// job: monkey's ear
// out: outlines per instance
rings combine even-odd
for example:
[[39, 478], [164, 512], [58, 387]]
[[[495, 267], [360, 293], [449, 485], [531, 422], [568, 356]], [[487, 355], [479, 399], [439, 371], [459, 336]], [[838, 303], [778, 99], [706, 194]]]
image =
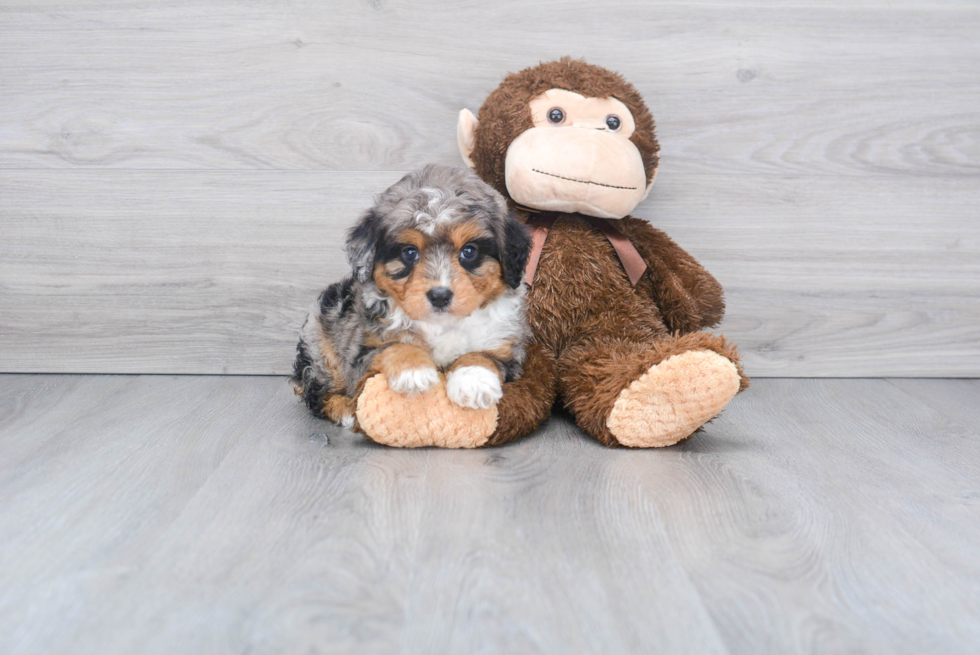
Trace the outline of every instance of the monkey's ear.
[[360, 282], [365, 282], [371, 277], [376, 253], [383, 239], [383, 231], [381, 224], [384, 216], [372, 209], [365, 212], [358, 221], [348, 232], [346, 246], [348, 260], [352, 267], [355, 279]]
[[460, 153], [464, 161], [470, 169], [475, 169], [475, 165], [471, 157], [475, 144], [475, 132], [478, 125], [478, 120], [469, 109], [462, 109], [459, 113], [457, 127], [457, 137]]
[[503, 243], [500, 249], [502, 266], [505, 279], [509, 286], [516, 289], [521, 285], [532, 245], [532, 241], [526, 226], [516, 219], [513, 213], [509, 212], [504, 222], [503, 233]]

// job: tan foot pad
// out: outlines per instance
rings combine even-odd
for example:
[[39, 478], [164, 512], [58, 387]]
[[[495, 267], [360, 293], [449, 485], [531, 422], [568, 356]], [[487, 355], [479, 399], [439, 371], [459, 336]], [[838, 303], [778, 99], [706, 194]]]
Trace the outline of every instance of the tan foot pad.
[[485, 410], [464, 408], [452, 403], [446, 394], [444, 383], [440, 384], [421, 395], [400, 394], [389, 389], [385, 375], [376, 375], [368, 380], [357, 401], [356, 416], [362, 430], [375, 442], [396, 447], [416, 447], [433, 446], [447, 448], [474, 448], [484, 445], [496, 428], [498, 414], [495, 406]]
[[735, 365], [728, 359], [712, 351], [698, 350], [671, 356], [650, 369], [621, 392], [607, 421], [607, 427], [621, 444], [632, 447], [660, 447], [672, 445], [690, 435], [724, 408], [739, 390], [740, 378]]

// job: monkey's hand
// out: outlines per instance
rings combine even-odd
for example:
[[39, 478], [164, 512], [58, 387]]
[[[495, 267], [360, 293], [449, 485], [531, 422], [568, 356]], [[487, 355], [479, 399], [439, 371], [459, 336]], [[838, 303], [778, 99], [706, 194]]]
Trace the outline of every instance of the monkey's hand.
[[722, 288], [715, 278], [691, 256], [661, 231], [654, 228], [646, 221], [628, 215], [618, 225], [630, 239], [648, 266], [648, 275], [652, 283], [652, 294], [659, 307], [669, 331], [684, 334], [697, 331], [719, 324], [724, 314], [724, 304]]

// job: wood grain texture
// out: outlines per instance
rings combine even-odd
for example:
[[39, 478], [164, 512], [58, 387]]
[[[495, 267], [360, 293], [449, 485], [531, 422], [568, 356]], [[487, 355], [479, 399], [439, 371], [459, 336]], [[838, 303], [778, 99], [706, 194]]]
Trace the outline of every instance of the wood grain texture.
[[829, 6], [766, 7], [734, 2], [696, 6], [664, 3], [524, 2], [292, 2], [269, 5], [205, 0], [156, 3], [151, 10], [136, 2], [41, 6], [11, 3], [0, 22], [0, 77], [4, 86], [4, 110], [0, 116], [0, 167], [11, 168], [317, 169], [380, 170], [412, 168], [431, 161], [457, 162], [454, 119], [462, 106], [475, 110], [504, 73], [571, 53], [621, 71], [645, 95], [658, 121], [665, 166], [681, 172], [873, 175], [896, 174], [977, 176], [980, 165], [980, 92], [975, 73], [980, 54], [980, 11], [975, 7], [938, 9], [931, 4], [904, 8], [836, 2]]
[[[5, 238], [0, 244], [0, 370], [30, 372], [204, 373], [281, 374], [288, 372], [299, 326], [320, 289], [348, 272], [341, 245], [344, 231], [370, 202], [371, 194], [397, 180], [399, 173], [306, 171], [242, 172], [116, 171], [108, 178], [103, 172], [0, 171], [4, 192]], [[970, 178], [920, 179], [689, 175], [664, 172], [649, 199], [635, 212], [668, 232], [707, 266], [725, 286], [729, 310], [721, 331], [740, 344], [751, 376], [975, 376], [980, 370], [980, 226], [971, 209], [980, 203], [980, 189]]]
[[16, 456], [0, 460], [0, 649], [5, 653], [83, 653], [504, 652], [819, 653], [823, 652], [970, 653], [980, 638], [980, 510], [976, 381], [760, 380], [700, 435], [676, 448], [646, 452], [603, 449], [557, 413], [540, 433], [515, 444], [483, 451], [395, 450], [379, 447], [308, 416], [282, 379], [222, 377], [93, 377], [0, 375], [0, 449]]
[[150, 6], [130, 0], [84, 3], [1, 1], [0, 14], [0, 371], [283, 374], [288, 369], [297, 326], [318, 290], [343, 273], [342, 232], [376, 194], [410, 168], [430, 161], [459, 165], [453, 128], [459, 108], [476, 108], [505, 72], [571, 52], [623, 72], [645, 95], [658, 120], [664, 164], [653, 195], [637, 210], [702, 260], [726, 286], [729, 309], [723, 330], [740, 345], [751, 376], [980, 376], [980, 229], [976, 213], [980, 164], [980, 9], [976, 4], [860, 1], [644, 3], [426, 1], [238, 3], [231, 0], [170, 0]]
[[[684, 449], [706, 469], [696, 472], [683, 465], [646, 472], [639, 478], [674, 491], [653, 501], [663, 513], [676, 551], [708, 606], [716, 625], [738, 652], [953, 652], [972, 649], [980, 638], [980, 585], [977, 468], [980, 439], [976, 402], [969, 405], [972, 418], [964, 423], [917, 400], [917, 380], [904, 393], [882, 380], [764, 380], [733, 403], [731, 413], [712, 425], [710, 441], [695, 440]], [[949, 381], [961, 391], [976, 385], [973, 381]], [[716, 522], [691, 520], [704, 515], [715, 517]]]

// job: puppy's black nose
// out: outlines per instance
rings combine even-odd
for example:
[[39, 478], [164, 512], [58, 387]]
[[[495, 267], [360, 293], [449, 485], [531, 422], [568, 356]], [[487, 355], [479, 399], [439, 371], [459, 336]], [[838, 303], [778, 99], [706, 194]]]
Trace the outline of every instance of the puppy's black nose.
[[446, 307], [452, 302], [453, 293], [451, 289], [447, 287], [433, 287], [428, 291], [426, 295], [433, 307], [441, 309]]

